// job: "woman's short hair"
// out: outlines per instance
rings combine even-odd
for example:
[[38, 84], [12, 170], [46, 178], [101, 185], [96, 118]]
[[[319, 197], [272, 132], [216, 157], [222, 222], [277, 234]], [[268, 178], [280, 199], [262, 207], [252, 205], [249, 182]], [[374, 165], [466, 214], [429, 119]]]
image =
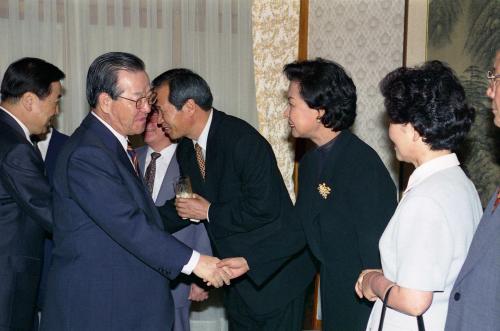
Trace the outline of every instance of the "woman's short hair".
[[422, 137], [424, 142], [430, 146], [432, 150], [456, 150], [464, 139], [471, 127], [475, 115], [474, 110], [467, 103], [464, 89], [451, 68], [439, 61], [429, 61], [420, 66], [412, 68], [398, 68], [387, 75], [380, 83], [380, 89], [385, 99], [384, 102], [389, 119], [391, 123], [402, 124], [410, 123]]
[[321, 118], [322, 124], [333, 131], [338, 131], [347, 129], [353, 125], [356, 115], [356, 100], [357, 102], [356, 88], [352, 80], [341, 66], [333, 61], [318, 58], [314, 60], [298, 61], [285, 65], [283, 70], [289, 81], [298, 82], [301, 96], [310, 108], [318, 110], [322, 109], [326, 112]]

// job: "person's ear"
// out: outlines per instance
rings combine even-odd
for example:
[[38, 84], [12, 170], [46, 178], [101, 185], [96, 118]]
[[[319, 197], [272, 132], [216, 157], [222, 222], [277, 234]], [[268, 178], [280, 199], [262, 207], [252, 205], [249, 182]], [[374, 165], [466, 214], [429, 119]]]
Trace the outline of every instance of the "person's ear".
[[21, 96], [20, 101], [24, 108], [28, 111], [32, 111], [34, 103], [38, 98], [34, 93], [30, 92], [26, 92]]
[[193, 115], [196, 109], [196, 104], [194, 100], [192, 99], [188, 99], [184, 104], [182, 108], [180, 109], [183, 111], [188, 115], [191, 116]]
[[109, 114], [111, 110], [111, 105], [113, 100], [109, 94], [104, 92], [102, 92], [98, 95], [96, 108], [98, 108], [103, 112], [107, 114]]

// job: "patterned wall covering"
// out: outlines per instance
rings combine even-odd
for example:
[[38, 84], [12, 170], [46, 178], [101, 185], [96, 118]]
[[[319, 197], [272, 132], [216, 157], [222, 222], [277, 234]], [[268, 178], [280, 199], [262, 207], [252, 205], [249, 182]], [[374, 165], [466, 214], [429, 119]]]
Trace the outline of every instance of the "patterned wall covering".
[[260, 132], [266, 137], [271, 144], [277, 157], [278, 164], [290, 194], [294, 198], [293, 187], [293, 164], [294, 148], [292, 142], [288, 140], [289, 130], [287, 123], [282, 114], [286, 104], [285, 94], [288, 87], [288, 82], [282, 73], [282, 69], [285, 64], [295, 60], [298, 53], [298, 41], [300, 6], [299, 0], [277, 0], [273, 1], [255, 0], [252, 9], [254, 67], [256, 91], [257, 98], [256, 102], [258, 114]]
[[487, 98], [485, 92], [487, 88], [486, 71], [492, 67], [496, 49], [500, 47], [500, 34], [498, 30], [500, 4], [500, 0], [462, 0], [458, 2], [453, 0], [430, 0], [429, 5], [428, 44], [427, 59], [437, 59], [447, 62], [457, 73], [464, 87], [469, 102], [476, 110], [476, 119], [469, 135], [459, 154], [459, 158], [463, 163], [468, 174], [476, 186], [485, 207], [492, 193], [500, 181], [500, 156], [498, 152], [499, 131], [493, 125], [491, 109], [491, 100]]
[[357, 87], [358, 97], [358, 112], [353, 131], [377, 151], [395, 179], [397, 175], [397, 163], [394, 157], [393, 149], [387, 135], [387, 127], [384, 116], [383, 99], [378, 88], [379, 81], [391, 70], [402, 65], [403, 61], [404, 13], [405, 0], [310, 0], [309, 10], [308, 58], [323, 57], [333, 60], [343, 65], [351, 75]]

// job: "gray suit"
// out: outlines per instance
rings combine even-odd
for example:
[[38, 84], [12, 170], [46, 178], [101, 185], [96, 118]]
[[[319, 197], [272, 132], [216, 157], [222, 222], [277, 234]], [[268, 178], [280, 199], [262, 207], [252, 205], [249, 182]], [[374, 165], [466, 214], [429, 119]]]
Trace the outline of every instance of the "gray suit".
[[494, 204], [497, 196], [496, 191], [484, 213], [474, 237], [466, 259], [454, 285], [449, 301], [449, 307], [445, 330], [450, 331], [470, 330], [475, 331], [483, 331], [500, 330], [500, 206], [494, 210]]
[[[190, 282], [187, 276], [180, 275], [177, 280], [172, 282], [171, 285], [175, 308], [175, 318], [173, 331], [185, 331], [189, 330], [189, 313], [191, 301], [188, 298], [190, 291]], [[196, 250], [202, 254], [208, 255], [212, 255], [210, 243], [205, 227], [202, 223], [194, 223], [181, 230], [172, 235], [188, 246]], [[175, 196], [174, 191], [174, 185], [180, 174], [178, 165], [176, 155], [174, 154], [165, 174], [161, 187], [155, 202], [157, 206], [163, 205], [167, 200], [171, 199]], [[147, 166], [145, 162], [148, 150], [148, 145], [136, 149], [139, 162], [139, 166], [143, 174]]]

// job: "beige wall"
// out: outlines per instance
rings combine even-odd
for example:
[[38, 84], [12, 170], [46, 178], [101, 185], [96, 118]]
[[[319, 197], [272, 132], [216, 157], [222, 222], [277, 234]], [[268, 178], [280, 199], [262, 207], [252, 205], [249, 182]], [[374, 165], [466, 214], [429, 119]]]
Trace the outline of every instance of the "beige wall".
[[405, 0], [310, 0], [309, 10], [308, 58], [323, 57], [333, 60], [344, 66], [351, 75], [357, 87], [358, 95], [358, 114], [353, 130], [357, 135], [377, 151], [395, 179], [397, 175], [397, 164], [394, 159], [393, 149], [387, 135], [387, 125], [384, 120], [384, 113], [383, 100], [378, 88], [379, 81], [390, 71], [403, 64], [404, 10]]

